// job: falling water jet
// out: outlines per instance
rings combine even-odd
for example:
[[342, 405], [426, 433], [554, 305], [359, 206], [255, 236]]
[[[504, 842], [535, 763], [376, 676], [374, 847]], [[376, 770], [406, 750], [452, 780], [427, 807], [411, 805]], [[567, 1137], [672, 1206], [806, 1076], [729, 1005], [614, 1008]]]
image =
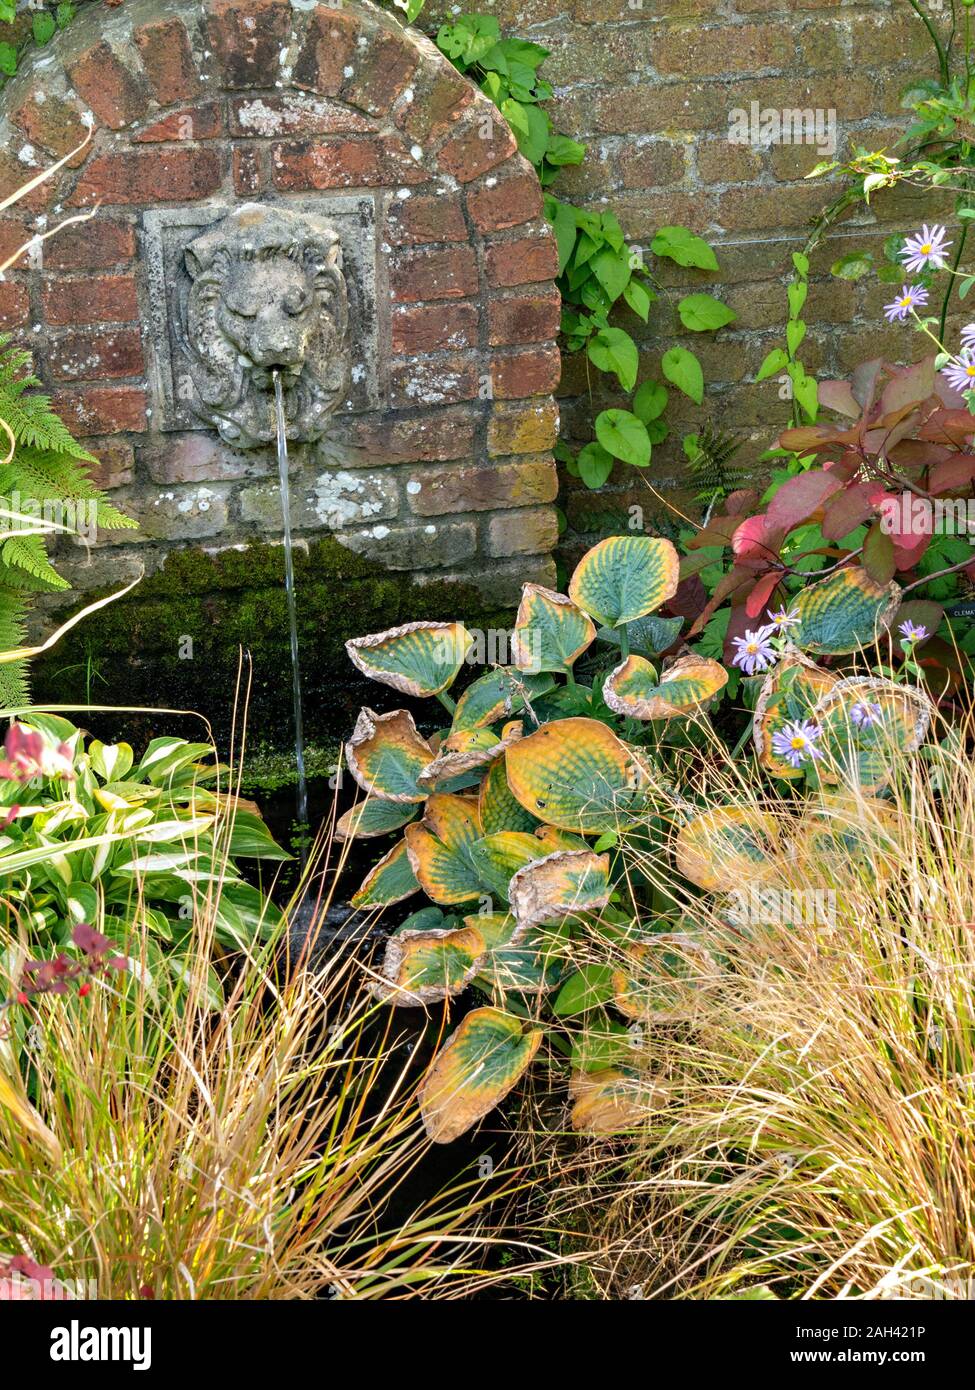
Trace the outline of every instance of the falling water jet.
[[276, 435], [280, 493], [283, 517], [283, 533], [285, 564], [285, 580], [292, 672], [293, 706], [297, 784], [297, 818], [302, 831], [299, 846], [299, 866], [303, 874], [307, 861], [307, 848], [305, 839], [309, 822], [308, 797], [305, 758], [299, 650], [290, 509], [289, 467], [283, 388], [280, 371], [274, 370], [273, 376], [276, 416]]

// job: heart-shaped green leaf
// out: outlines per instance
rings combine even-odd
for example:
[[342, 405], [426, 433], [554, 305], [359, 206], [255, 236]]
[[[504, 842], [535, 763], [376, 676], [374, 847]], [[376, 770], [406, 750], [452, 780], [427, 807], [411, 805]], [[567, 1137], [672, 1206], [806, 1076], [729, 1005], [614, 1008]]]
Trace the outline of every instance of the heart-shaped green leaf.
[[587, 718], [570, 718], [548, 723], [510, 748], [506, 758], [508, 784], [513, 794], [524, 808], [546, 823], [582, 833], [616, 830], [646, 807], [651, 775], [649, 767], [604, 724]]
[[379, 633], [346, 641], [346, 650], [354, 665], [368, 677], [391, 686], [398, 691], [418, 697], [437, 695], [450, 687], [460, 670], [473, 640], [462, 624], [417, 621]]
[[447, 1143], [462, 1135], [506, 1096], [530, 1064], [538, 1050], [543, 1034], [541, 1030], [525, 1030], [519, 1019], [491, 1007], [474, 1010], [466, 1016], [438, 1054], [419, 1092], [420, 1111], [428, 1137], [434, 1142]]
[[834, 655], [851, 653], [874, 644], [889, 628], [900, 604], [901, 591], [895, 583], [881, 584], [872, 579], [863, 568], [858, 566], [840, 569], [825, 579], [803, 589], [796, 598], [794, 606], [798, 613], [799, 624], [791, 630], [791, 639], [796, 646], [808, 652]]
[[568, 597], [533, 583], [523, 585], [522, 596], [511, 640], [512, 659], [518, 670], [531, 673], [550, 672], [566, 673], [595, 638], [595, 627], [585, 613]]
[[665, 539], [641, 536], [612, 536], [598, 543], [583, 556], [572, 575], [568, 595], [576, 605], [605, 625], [612, 627], [635, 620], [655, 610], [676, 592], [679, 579], [679, 558], [673, 545]]

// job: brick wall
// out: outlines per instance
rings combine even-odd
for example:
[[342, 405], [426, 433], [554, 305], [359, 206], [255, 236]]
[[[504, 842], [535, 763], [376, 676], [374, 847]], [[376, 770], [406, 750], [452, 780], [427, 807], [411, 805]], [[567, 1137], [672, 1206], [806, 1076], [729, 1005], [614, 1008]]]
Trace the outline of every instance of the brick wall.
[[[672, 393], [673, 438], [656, 449], [647, 479], [680, 506], [690, 501], [682, 483], [680, 437], [706, 417], [747, 440], [742, 458], [755, 459], [787, 422], [778, 382], [753, 383], [762, 358], [781, 338], [791, 253], [802, 245], [809, 222], [832, 197], [833, 185], [803, 177], [822, 157], [812, 146], [782, 145], [756, 149], [728, 143], [729, 115], [735, 108], [811, 108], [836, 112], [840, 155], [860, 144], [871, 150], [889, 142], [906, 127], [900, 92], [917, 75], [936, 75], [923, 25], [905, 0], [480, 0], [474, 8], [497, 15], [504, 31], [529, 37], [552, 51], [542, 70], [557, 90], [550, 111], [560, 130], [589, 143], [587, 163], [561, 176], [553, 191], [573, 201], [616, 211], [631, 243], [647, 248], [657, 226], [681, 222], [715, 245], [721, 273], [682, 272], [667, 261], [653, 265], [664, 290], [647, 330], [632, 314], [620, 319], [645, 349], [640, 376], [655, 374], [661, 352], [676, 341], [691, 347], [701, 358], [709, 385], [704, 410]], [[880, 195], [870, 213], [845, 222], [816, 255], [806, 316], [811, 328], [801, 353], [811, 371], [845, 373], [860, 359], [880, 353], [904, 361], [924, 351], [920, 340], [903, 326], [887, 327], [880, 312], [891, 291], [873, 277], [857, 284], [829, 277], [828, 267], [840, 254], [863, 245], [876, 251], [892, 230], [908, 228], [933, 206], [904, 195]], [[563, 502], [572, 530], [585, 533], [626, 523], [626, 507], [634, 503], [658, 515], [664, 511], [635, 470], [621, 467], [598, 495], [564, 481]], [[600, 382], [590, 400], [585, 362], [565, 361], [561, 391], [565, 432], [577, 440], [588, 439], [593, 409], [618, 403]], [[737, 322], [716, 335], [683, 334], [673, 305], [690, 283], [720, 296], [737, 312]], [[927, 8], [934, 22], [947, 32], [950, 5]], [[438, 0], [425, 12], [431, 25], [455, 8]]]
[[80, 588], [158, 567], [172, 548], [190, 542], [218, 549], [281, 533], [280, 507], [272, 449], [234, 451], [210, 429], [166, 429], [158, 391], [160, 343], [148, 327], [157, 306], [148, 267], [146, 214], [150, 209], [293, 200], [306, 211], [318, 196], [358, 192], [374, 202], [378, 397], [373, 409], [339, 415], [326, 442], [293, 448], [292, 521], [300, 536], [334, 532], [350, 548], [385, 567], [442, 578], [456, 572], [475, 576], [497, 601], [514, 596], [523, 577], [553, 580], [556, 408], [551, 394], [558, 381], [556, 255], [536, 179], [493, 106], [454, 71], [429, 41], [363, 0], [311, 9], [281, 0], [129, 0], [120, 10], [92, 4], [3, 91], [0, 139], [0, 199], [95, 129], [89, 148], [0, 221], [0, 244], [7, 248], [97, 206], [93, 219], [72, 224], [43, 244], [41, 261], [24, 258], [0, 288], [4, 323], [30, 345], [63, 417], [99, 459], [96, 478], [141, 530], [99, 534], [94, 560], [80, 551], [58, 557], [59, 569]]

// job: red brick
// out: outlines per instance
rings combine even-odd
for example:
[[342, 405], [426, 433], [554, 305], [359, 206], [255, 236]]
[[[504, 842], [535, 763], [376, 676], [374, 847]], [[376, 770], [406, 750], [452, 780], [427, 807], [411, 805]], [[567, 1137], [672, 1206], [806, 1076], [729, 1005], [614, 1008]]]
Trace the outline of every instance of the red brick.
[[413, 100], [398, 103], [393, 115], [394, 122], [413, 140], [426, 144], [434, 142], [453, 127], [475, 100], [476, 90], [471, 83], [445, 65], [436, 64], [422, 70], [415, 83]]
[[263, 152], [259, 146], [238, 145], [233, 147], [233, 175], [235, 191], [239, 194], [246, 196], [254, 195], [262, 189], [265, 181], [263, 169]]
[[108, 42], [103, 40], [87, 51], [67, 69], [74, 89], [90, 108], [100, 123], [113, 129], [120, 129], [137, 121], [144, 114], [147, 104], [146, 86], [124, 64], [113, 50]]
[[558, 542], [558, 523], [557, 514], [553, 508], [539, 507], [523, 511], [513, 512], [491, 518], [487, 532], [487, 545], [489, 554], [498, 557], [525, 554], [545, 553], [551, 551]]
[[49, 373], [54, 379], [75, 381], [84, 380], [97, 380], [139, 376], [146, 370], [140, 330], [136, 328], [76, 331], [62, 336], [50, 347], [47, 356]]
[[340, 90], [342, 99], [371, 114], [382, 115], [388, 112], [396, 97], [405, 89], [416, 69], [418, 58], [415, 46], [398, 31], [376, 30], [365, 52], [358, 51], [352, 59], [353, 76], [345, 79]]
[[147, 24], [136, 30], [135, 37], [153, 95], [162, 107], [191, 99], [200, 88], [200, 80], [194, 62], [188, 33], [179, 19], [169, 19]]
[[412, 158], [406, 146], [396, 136], [345, 139], [333, 138], [323, 142], [298, 142], [276, 144], [272, 151], [272, 175], [275, 186], [282, 191], [298, 191], [330, 188], [392, 186], [425, 182], [429, 176]]
[[184, 434], [165, 434], [139, 452], [142, 464], [153, 482], [164, 484], [236, 480], [251, 477], [262, 471], [259, 453], [236, 451], [221, 442], [214, 432], [196, 431]]
[[323, 5], [314, 11], [310, 19], [308, 31], [293, 68], [292, 82], [295, 87], [330, 96], [337, 96], [345, 81], [345, 68], [353, 65], [361, 26], [357, 16], [342, 9]]
[[503, 230], [533, 219], [541, 214], [543, 203], [541, 189], [534, 171], [526, 171], [495, 180], [489, 179], [469, 190], [467, 196], [468, 208], [475, 226], [482, 232]]
[[561, 318], [561, 295], [554, 286], [549, 292], [493, 299], [488, 303], [489, 342], [492, 346], [552, 341], [558, 336]]
[[437, 159], [439, 167], [462, 183], [470, 182], [509, 158], [517, 149], [515, 138], [495, 108], [486, 109], [482, 104], [469, 118], [465, 127], [449, 139], [440, 149]]
[[460, 200], [454, 196], [413, 196], [393, 203], [387, 217], [386, 240], [395, 245], [464, 241], [468, 241], [468, 230]]
[[558, 253], [554, 238], [547, 234], [543, 236], [524, 237], [517, 240], [489, 245], [486, 249], [485, 261], [488, 283], [493, 287], [511, 287], [555, 278], [558, 273]]
[[208, 22], [211, 46], [223, 72], [223, 85], [233, 88], [273, 86], [280, 75], [280, 52], [291, 39], [292, 11], [286, 0], [214, 0]]
[[102, 269], [129, 261], [134, 257], [136, 247], [134, 226], [110, 219], [97, 212], [94, 217], [82, 223], [77, 223], [63, 229], [44, 243], [44, 265], [47, 270], [66, 271], [85, 269]]
[[127, 485], [134, 480], [134, 450], [131, 444], [124, 441], [112, 439], [90, 444], [90, 452], [96, 456], [97, 464], [85, 464], [92, 483], [100, 489], [107, 490]]
[[45, 285], [43, 292], [44, 315], [47, 323], [55, 325], [135, 321], [138, 317], [138, 304], [134, 277], [130, 275], [101, 275], [72, 280], [59, 279]]
[[[0, 201], [6, 201], [23, 189], [39, 171], [22, 163], [11, 150], [0, 149]], [[28, 194], [18, 197], [14, 205], [16, 212], [43, 212], [57, 197], [60, 180], [53, 178], [41, 183]]]
[[334, 101], [294, 94], [280, 97], [261, 95], [234, 98], [231, 102], [230, 126], [232, 134], [258, 137], [287, 136], [298, 138], [324, 134], [377, 133], [376, 124], [366, 117]]
[[30, 315], [28, 293], [25, 286], [11, 282], [1, 282], [0, 287], [0, 330], [5, 332], [22, 326], [27, 323]]
[[[76, 107], [51, 93], [42, 93], [44, 100], [38, 101], [36, 92], [29, 96], [11, 116], [11, 120], [24, 132], [30, 142], [59, 157], [84, 144], [89, 131]], [[86, 150], [80, 150], [69, 163], [69, 167], [75, 167], [87, 158]]]
[[140, 387], [132, 386], [94, 387], [57, 391], [53, 397], [53, 407], [76, 436], [83, 437], [124, 432], [143, 432], [146, 427], [146, 391]]
[[[12, 217], [0, 218], [0, 266], [5, 265], [33, 236], [34, 232], [23, 219]], [[26, 264], [26, 256], [21, 256], [18, 261], [18, 265], [23, 268]]]
[[420, 354], [448, 349], [472, 348], [478, 344], [478, 313], [476, 304], [466, 302], [457, 304], [442, 303], [414, 305], [398, 308], [393, 313], [391, 327], [391, 349], [394, 355]]
[[475, 423], [468, 415], [446, 410], [426, 418], [416, 418], [355, 421], [352, 426], [351, 445], [362, 452], [363, 460], [371, 465], [378, 463], [438, 462], [471, 457], [474, 451]]
[[209, 146], [199, 149], [177, 148], [164, 151], [136, 150], [104, 155], [93, 159], [85, 170], [70, 200], [71, 206], [87, 206], [97, 202], [118, 205], [189, 201], [213, 195], [221, 185], [222, 161], [219, 151]]
[[390, 404], [393, 409], [450, 405], [477, 399], [482, 383], [477, 363], [470, 358], [438, 353], [435, 357], [420, 360], [412, 359], [407, 362], [393, 365], [390, 372]]
[[395, 302], [405, 303], [456, 298], [466, 298], [478, 292], [479, 280], [476, 259], [472, 248], [466, 247], [399, 253], [392, 261], [390, 275], [392, 297]]
[[154, 123], [133, 138], [136, 143], [155, 143], [171, 141], [194, 141], [218, 138], [223, 132], [223, 120], [221, 106], [216, 102], [209, 102], [172, 112]]
[[419, 491], [408, 491], [412, 510], [423, 517], [471, 511], [491, 510], [552, 502], [558, 494], [558, 479], [554, 460], [549, 458], [537, 461], [481, 467], [469, 466], [449, 469], [425, 470], [417, 474], [413, 481], [420, 484]]
[[496, 357], [492, 362], [491, 377], [494, 396], [499, 399], [515, 399], [554, 392], [558, 386], [561, 372], [560, 355], [557, 348], [551, 348]]

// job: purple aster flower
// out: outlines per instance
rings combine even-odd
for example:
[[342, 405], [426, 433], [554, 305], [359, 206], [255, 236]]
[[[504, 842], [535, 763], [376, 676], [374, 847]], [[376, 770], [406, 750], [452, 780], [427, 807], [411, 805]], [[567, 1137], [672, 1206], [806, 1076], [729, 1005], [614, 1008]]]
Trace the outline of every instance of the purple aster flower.
[[964, 326], [961, 330], [960, 339], [963, 347], [971, 348], [975, 348], [975, 323]]
[[951, 387], [956, 390], [965, 391], [975, 388], [975, 346], [963, 348], [958, 357], [941, 369], [941, 373], [946, 379]]
[[926, 639], [929, 635], [925, 626], [914, 624], [911, 620], [906, 620], [898, 626], [898, 631], [903, 635], [904, 643], [914, 643]]
[[917, 306], [924, 306], [928, 301], [928, 291], [922, 286], [911, 286], [904, 283], [900, 296], [891, 303], [884, 307], [885, 316], [889, 322], [906, 319], [910, 311]]
[[807, 720], [800, 723], [795, 722], [785, 724], [782, 729], [772, 735], [772, 752], [789, 763], [796, 770], [808, 759], [814, 759], [822, 756], [814, 744], [821, 736], [821, 728], [812, 721]]
[[776, 631], [783, 632], [794, 626], [799, 625], [801, 620], [799, 611], [796, 607], [788, 611], [784, 605], [777, 612], [773, 613], [769, 610], [771, 625]]
[[857, 728], [864, 729], [868, 728], [880, 721], [882, 713], [880, 705], [873, 702], [857, 702], [850, 708], [850, 720]]
[[932, 266], [940, 269], [946, 265], [946, 254], [952, 243], [945, 241], [946, 231], [944, 227], [936, 225], [930, 228], [925, 223], [920, 234], [906, 239], [901, 254], [906, 270], [911, 273]]
[[774, 629], [765, 625], [756, 631], [746, 630], [744, 637], [735, 637], [733, 641], [737, 649], [732, 662], [750, 675], [765, 671], [773, 664], [777, 654], [770, 644]]

